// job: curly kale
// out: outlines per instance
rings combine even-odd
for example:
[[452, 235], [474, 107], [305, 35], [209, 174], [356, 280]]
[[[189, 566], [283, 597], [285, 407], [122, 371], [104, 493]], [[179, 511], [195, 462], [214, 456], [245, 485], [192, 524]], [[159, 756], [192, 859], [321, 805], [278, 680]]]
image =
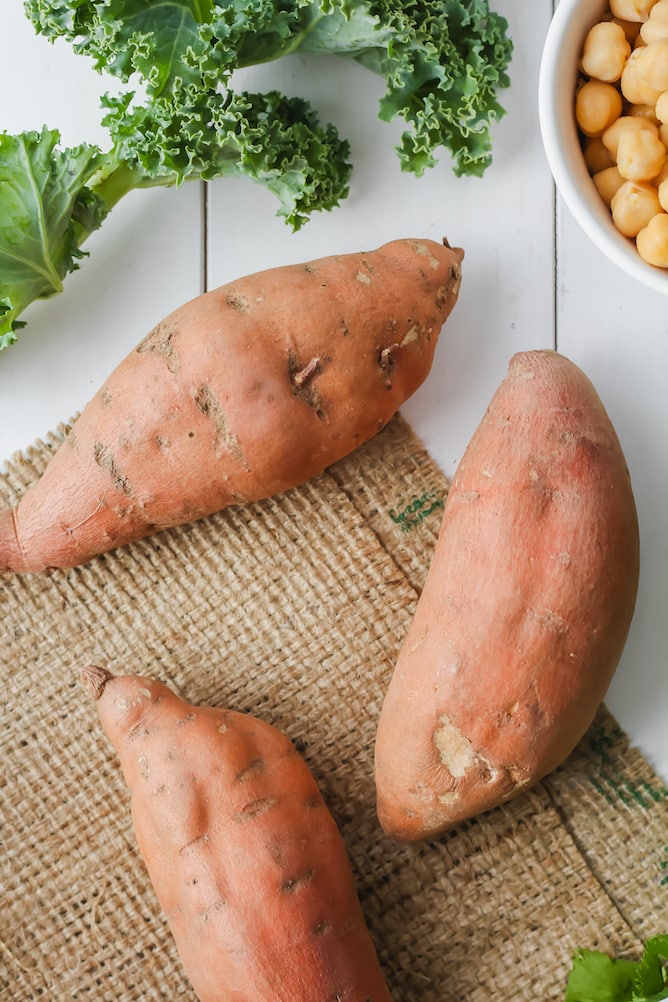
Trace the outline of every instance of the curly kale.
[[492, 161], [490, 126], [505, 113], [496, 95], [509, 84], [507, 70], [513, 53], [505, 19], [489, 10], [487, 0], [164, 0], [158, 5], [149, 0], [25, 0], [25, 10], [36, 31], [52, 40], [64, 38], [100, 72], [122, 81], [122, 93], [102, 98], [102, 114], [111, 142], [106, 151], [87, 145], [62, 150], [57, 128], [13, 136], [0, 132], [0, 349], [15, 340], [22, 313], [33, 300], [60, 293], [65, 276], [79, 266], [85, 241], [124, 194], [132, 189], [243, 175], [267, 187], [278, 198], [278, 212], [294, 230], [302, 226], [314, 211], [334, 209], [348, 194], [351, 168], [349, 145], [331, 125], [322, 126], [308, 101], [274, 92], [255, 94], [233, 90], [233, 72], [301, 51], [350, 58], [385, 79], [386, 89], [380, 102], [379, 117], [387, 122], [399, 117], [406, 125], [397, 152], [401, 168], [418, 176], [435, 165], [440, 147], [450, 152], [454, 174], [481, 176]]

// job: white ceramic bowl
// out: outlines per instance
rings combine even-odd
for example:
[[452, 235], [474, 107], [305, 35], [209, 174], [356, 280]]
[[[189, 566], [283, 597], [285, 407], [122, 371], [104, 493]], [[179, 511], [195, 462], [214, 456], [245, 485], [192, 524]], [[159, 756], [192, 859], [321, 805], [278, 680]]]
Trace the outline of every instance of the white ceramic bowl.
[[668, 269], [658, 269], [644, 262], [637, 252], [634, 243], [616, 230], [607, 207], [600, 197], [589, 175], [581, 150], [574, 115], [574, 99], [579, 60], [586, 33], [608, 7], [606, 0], [560, 0], [547, 33], [540, 69], [538, 101], [540, 126], [546, 157], [558, 190], [570, 211], [587, 235], [602, 252], [628, 274], [653, 289], [668, 295]]

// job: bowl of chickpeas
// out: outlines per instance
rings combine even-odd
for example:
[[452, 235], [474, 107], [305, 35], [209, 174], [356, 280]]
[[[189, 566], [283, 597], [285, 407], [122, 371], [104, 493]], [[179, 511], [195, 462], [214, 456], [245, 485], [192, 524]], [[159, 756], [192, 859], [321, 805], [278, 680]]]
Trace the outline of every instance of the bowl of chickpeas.
[[655, 290], [668, 294], [668, 0], [560, 0], [549, 28], [541, 62], [539, 84], [539, 116], [544, 149], [557, 189], [576, 220], [597, 246], [624, 271]]

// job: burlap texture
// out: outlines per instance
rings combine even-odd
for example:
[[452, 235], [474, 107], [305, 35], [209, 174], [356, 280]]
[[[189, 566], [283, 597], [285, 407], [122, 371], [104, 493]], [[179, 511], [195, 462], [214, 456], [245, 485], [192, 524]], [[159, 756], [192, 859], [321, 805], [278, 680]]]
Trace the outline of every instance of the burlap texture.
[[[194, 999], [137, 851], [121, 771], [79, 682], [79, 669], [88, 662], [162, 678], [193, 703], [210, 703], [253, 712], [286, 730], [304, 754], [341, 829], [353, 864], [358, 890], [395, 1002], [561, 1000], [572, 953], [578, 945], [636, 955], [645, 937], [668, 930], [668, 792], [604, 708], [567, 764], [521, 798], [426, 844], [400, 847], [381, 833], [375, 817], [372, 766], [375, 725], [388, 679], [419, 594], [438, 532], [448, 484], [400, 416], [369, 444], [309, 484], [265, 502], [235, 509], [96, 559], [78, 570], [0, 579], [2, 688], [0, 744], [0, 837], [1, 841], [0, 998], [5, 1002], [80, 999], [114, 1002]], [[65, 429], [14, 458], [0, 479], [0, 504], [10, 504], [39, 474]]]

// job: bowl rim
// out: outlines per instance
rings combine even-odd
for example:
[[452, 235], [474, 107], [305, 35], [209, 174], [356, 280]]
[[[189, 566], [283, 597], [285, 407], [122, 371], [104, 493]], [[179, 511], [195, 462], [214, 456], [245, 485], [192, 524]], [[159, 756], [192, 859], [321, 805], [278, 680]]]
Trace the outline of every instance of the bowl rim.
[[[557, 188], [565, 203], [578, 224], [606, 257], [632, 277], [658, 292], [668, 295], [668, 269], [655, 268], [641, 259], [631, 241], [616, 230], [610, 216], [608, 208], [598, 194], [581, 155], [577, 130], [571, 104], [563, 100], [563, 88], [557, 87], [557, 68], [564, 58], [564, 41], [570, 42], [575, 34], [582, 45], [585, 36], [578, 23], [573, 21], [574, 15], [584, 7], [591, 8], [594, 23], [597, 9], [602, 12], [607, 6], [606, 0], [559, 0], [547, 31], [539, 68], [538, 93], [538, 111], [540, 132], [547, 161]], [[572, 65], [568, 71], [572, 78], [573, 92], [577, 76], [577, 59], [573, 59]], [[587, 186], [595, 198], [590, 201], [586, 196]], [[559, 79], [563, 82], [563, 72]]]

